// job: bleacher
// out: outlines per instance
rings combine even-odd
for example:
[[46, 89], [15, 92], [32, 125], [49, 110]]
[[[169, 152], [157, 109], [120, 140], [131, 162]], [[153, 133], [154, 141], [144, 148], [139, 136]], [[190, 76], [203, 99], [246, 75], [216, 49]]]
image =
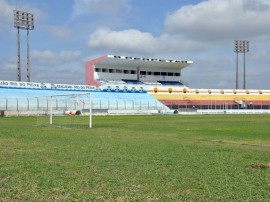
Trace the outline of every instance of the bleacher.
[[123, 79], [121, 80], [128, 84], [143, 84], [143, 82], [136, 80]]
[[156, 81], [144, 81], [143, 83], [146, 85], [160, 85], [162, 84]]
[[[150, 95], [146, 93], [120, 93], [97, 91], [91, 92], [92, 96], [93, 109], [102, 109], [125, 110], [160, 110], [166, 108], [164, 105]], [[38, 106], [39, 107], [48, 108], [48, 103], [50, 96], [55, 95], [64, 94], [68, 94], [85, 93], [80, 91], [72, 91], [50, 90], [22, 89], [12, 89], [0, 88], [0, 110], [14, 110], [27, 109], [26, 105], [30, 105], [33, 110]], [[58, 106], [59, 108], [62, 106]]]

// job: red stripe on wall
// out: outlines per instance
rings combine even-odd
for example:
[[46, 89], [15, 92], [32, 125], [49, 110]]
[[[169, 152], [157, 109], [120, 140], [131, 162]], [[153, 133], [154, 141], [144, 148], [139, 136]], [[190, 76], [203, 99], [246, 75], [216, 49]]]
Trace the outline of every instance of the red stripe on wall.
[[102, 56], [98, 58], [96, 58], [96, 59], [85, 62], [85, 84], [88, 85], [92, 85], [99, 86], [102, 84], [100, 83], [94, 79], [94, 71], [95, 65], [96, 63], [101, 61], [105, 59], [106, 58], [108, 57], [106, 56]]
[[[225, 105], [223, 104], [230, 105], [238, 105], [238, 103], [232, 100], [220, 100], [216, 101], [212, 100], [213, 101], [209, 100], [158, 100], [161, 102], [165, 105], [169, 106], [172, 105], [185, 105], [189, 106], [198, 105], [202, 106], [215, 105]], [[244, 102], [248, 105], [252, 104], [254, 106], [262, 106], [260, 105], [266, 106], [266, 105], [270, 106], [270, 100], [265, 101], [251, 100], [245, 100]]]

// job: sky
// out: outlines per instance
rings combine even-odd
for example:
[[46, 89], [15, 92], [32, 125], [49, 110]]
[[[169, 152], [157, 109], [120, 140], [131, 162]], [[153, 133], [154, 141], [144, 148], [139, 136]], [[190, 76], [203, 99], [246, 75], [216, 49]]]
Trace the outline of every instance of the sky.
[[[16, 9], [34, 14], [35, 29], [30, 32], [30, 49], [31, 81], [38, 82], [74, 84], [84, 84], [84, 62], [103, 55], [116, 55], [151, 58], [183, 60], [193, 61], [193, 64], [182, 70], [182, 79], [192, 88], [203, 88], [228, 89], [235, 88], [236, 56], [234, 52], [234, 40], [250, 40], [250, 50], [246, 55], [246, 85], [248, 89], [270, 89], [270, 0], [168, 0], [82, 0], [0, 0], [0, 80], [17, 80], [17, 31], [13, 26], [13, 10]], [[27, 81], [26, 74], [27, 59], [26, 54], [26, 31], [21, 29], [21, 55], [22, 81]], [[243, 88], [243, 54], [239, 54], [239, 87]]]

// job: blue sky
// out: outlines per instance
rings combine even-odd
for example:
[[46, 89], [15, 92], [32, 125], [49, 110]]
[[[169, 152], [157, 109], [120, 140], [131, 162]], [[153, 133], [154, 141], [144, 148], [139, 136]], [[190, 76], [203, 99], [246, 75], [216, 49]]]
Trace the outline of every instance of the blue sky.
[[[84, 61], [106, 54], [167, 59], [190, 60], [195, 63], [182, 71], [182, 80], [186, 81], [191, 88], [235, 88], [235, 75], [236, 57], [233, 51], [233, 43], [235, 39], [245, 39], [250, 40], [250, 52], [246, 54], [247, 82], [247, 89], [269, 89], [270, 85], [270, 28], [269, 24], [270, 16], [270, 0], [207, 0], [203, 1], [195, 0], [172, 0], [168, 1], [162, 0], [48, 0], [44, 1], [32, 0], [0, 0], [0, 80], [17, 80], [17, 39], [16, 30], [13, 26], [13, 11], [16, 7], [20, 10], [35, 14], [35, 30], [30, 32], [31, 65], [31, 81], [42, 82], [84, 84]], [[26, 31], [21, 31], [21, 50], [22, 80], [26, 81]], [[243, 54], [239, 58], [239, 79], [241, 88], [243, 77]]]

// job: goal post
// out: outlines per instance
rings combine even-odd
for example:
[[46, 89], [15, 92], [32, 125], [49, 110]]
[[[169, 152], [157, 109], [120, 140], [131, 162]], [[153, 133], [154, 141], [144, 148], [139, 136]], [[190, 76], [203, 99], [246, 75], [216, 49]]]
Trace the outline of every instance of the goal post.
[[[38, 115], [38, 122], [37, 120], [38, 125], [43, 124], [57, 125], [67, 127], [83, 127], [87, 126], [88, 128], [92, 128], [92, 93], [75, 93], [73, 94], [62, 94], [52, 95], [47, 97], [47, 102], [49, 103], [47, 107], [47, 111], [45, 114], [42, 110], [38, 110], [39, 114]], [[49, 116], [49, 120], [45, 121], [40, 121], [45, 118]]]

